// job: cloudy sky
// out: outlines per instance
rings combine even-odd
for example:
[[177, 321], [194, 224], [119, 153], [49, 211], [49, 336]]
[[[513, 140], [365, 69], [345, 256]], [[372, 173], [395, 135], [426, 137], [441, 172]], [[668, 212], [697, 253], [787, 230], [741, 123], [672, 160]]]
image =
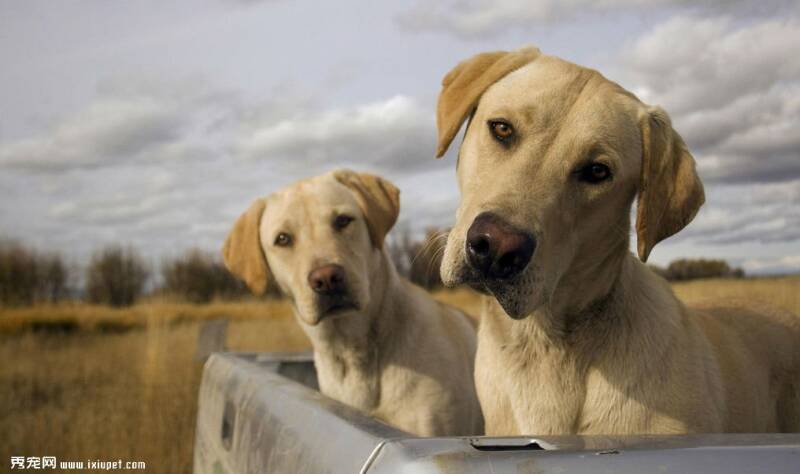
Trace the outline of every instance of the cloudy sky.
[[95, 0], [0, 0], [0, 235], [63, 252], [79, 263], [100, 246], [117, 241], [132, 244], [153, 259], [176, 254], [191, 246], [218, 250], [230, 225], [251, 200], [302, 177], [343, 166], [385, 174], [404, 190], [400, 227], [416, 231], [450, 224], [458, 201], [453, 159], [434, 160], [434, 108], [441, 77], [458, 61], [480, 51], [537, 45], [545, 52], [596, 68], [651, 103], [665, 107], [696, 157], [707, 191], [707, 204], [687, 230], [656, 247], [651, 258], [661, 264], [682, 256], [723, 257], [751, 272], [800, 271], [800, 8], [789, 1], [577, 0], [480, 0], [385, 2], [344, 0], [335, 2], [214, 0], [118, 2]]

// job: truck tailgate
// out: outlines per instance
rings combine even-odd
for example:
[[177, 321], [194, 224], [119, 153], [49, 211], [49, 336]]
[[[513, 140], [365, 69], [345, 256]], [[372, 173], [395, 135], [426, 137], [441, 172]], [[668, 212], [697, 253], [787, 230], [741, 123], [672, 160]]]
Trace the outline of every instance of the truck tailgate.
[[556, 437], [508, 437], [420, 438], [388, 426], [324, 396], [316, 388], [316, 376], [310, 354], [254, 354], [222, 353], [212, 355], [206, 363], [200, 393], [194, 456], [194, 473], [199, 474], [272, 473], [496, 473], [683, 473], [730, 474], [759, 472], [781, 474], [800, 474], [800, 434], [591, 437], [574, 436]]

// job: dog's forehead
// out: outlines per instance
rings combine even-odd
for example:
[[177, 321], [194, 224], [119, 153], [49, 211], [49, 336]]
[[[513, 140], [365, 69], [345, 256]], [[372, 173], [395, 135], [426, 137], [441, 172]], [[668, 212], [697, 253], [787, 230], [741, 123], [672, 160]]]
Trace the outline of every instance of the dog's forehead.
[[328, 217], [332, 211], [357, 209], [357, 202], [351, 192], [343, 185], [328, 175], [323, 175], [299, 181], [269, 196], [265, 215], [268, 221], [275, 222], [278, 226], [281, 221], [313, 220]]
[[510, 112], [523, 114], [532, 123], [547, 125], [554, 121], [560, 121], [570, 112], [592, 109], [593, 115], [581, 118], [603, 123], [613, 115], [618, 115], [618, 108], [624, 105], [625, 99], [617, 100], [623, 95], [620, 87], [594, 70], [586, 68], [552, 56], [545, 56], [509, 74], [491, 86], [482, 97], [480, 105], [487, 114]]
[[518, 106], [524, 103], [541, 101], [536, 99], [547, 98], [543, 106], [558, 107], [576, 93], [576, 89], [582, 88], [582, 78], [586, 76], [586, 70], [576, 65], [553, 58], [548, 57], [540, 59], [510, 73], [489, 87], [482, 96], [481, 103], [499, 107], [504, 106]]

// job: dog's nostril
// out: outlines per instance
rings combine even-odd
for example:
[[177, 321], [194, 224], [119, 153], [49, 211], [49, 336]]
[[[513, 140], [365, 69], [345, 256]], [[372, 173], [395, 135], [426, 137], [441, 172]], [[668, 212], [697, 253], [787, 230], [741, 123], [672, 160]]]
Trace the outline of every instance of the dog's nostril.
[[488, 237], [484, 235], [482, 235], [470, 243], [472, 249], [475, 253], [483, 255], [488, 253], [490, 249], [490, 243]]
[[323, 290], [324, 288], [324, 281], [321, 279], [313, 279], [311, 285], [313, 290], [318, 291]]
[[514, 266], [519, 262], [520, 258], [517, 253], [509, 253], [502, 256], [498, 260], [497, 264], [500, 269], [508, 269]]
[[531, 236], [520, 233], [515, 238], [510, 240], [510, 249], [498, 258], [495, 269], [496, 276], [500, 278], [507, 278], [521, 272], [529, 263], [535, 250], [536, 242]]
[[494, 277], [501, 278], [506, 278], [518, 273], [525, 268], [531, 257], [531, 253], [524, 247], [517, 250], [506, 253], [500, 256], [497, 260], [492, 272]]

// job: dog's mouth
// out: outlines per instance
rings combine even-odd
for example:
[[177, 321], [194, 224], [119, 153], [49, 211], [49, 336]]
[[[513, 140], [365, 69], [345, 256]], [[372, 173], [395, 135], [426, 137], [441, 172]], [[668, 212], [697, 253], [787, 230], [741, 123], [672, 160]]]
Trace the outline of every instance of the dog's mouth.
[[527, 315], [526, 306], [524, 302], [524, 296], [528, 293], [523, 288], [523, 276], [518, 276], [506, 279], [488, 279], [483, 277], [478, 273], [474, 271], [466, 264], [458, 278], [458, 283], [467, 285], [474, 290], [484, 295], [494, 297], [511, 319], [517, 320], [524, 319]]
[[492, 293], [483, 281], [479, 279], [475, 280], [465, 280], [462, 282], [475, 291], [484, 295], [491, 295]]
[[357, 311], [359, 308], [356, 302], [347, 294], [340, 294], [319, 299], [317, 304], [319, 317], [319, 320], [343, 314], [352, 311]]
[[488, 289], [509, 317], [515, 320], [520, 320], [526, 318], [528, 315], [527, 306], [524, 301], [523, 297], [516, 288], [501, 287], [501, 288]]

